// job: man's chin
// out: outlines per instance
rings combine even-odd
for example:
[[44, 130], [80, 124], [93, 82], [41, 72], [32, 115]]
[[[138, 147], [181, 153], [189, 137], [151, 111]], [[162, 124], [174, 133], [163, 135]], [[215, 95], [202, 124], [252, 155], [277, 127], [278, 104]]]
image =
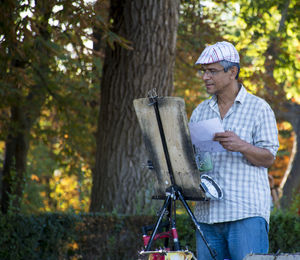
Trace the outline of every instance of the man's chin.
[[207, 87], [206, 85], [206, 90], [208, 94], [214, 94], [215, 90], [214, 92], [214, 87], [209, 85]]

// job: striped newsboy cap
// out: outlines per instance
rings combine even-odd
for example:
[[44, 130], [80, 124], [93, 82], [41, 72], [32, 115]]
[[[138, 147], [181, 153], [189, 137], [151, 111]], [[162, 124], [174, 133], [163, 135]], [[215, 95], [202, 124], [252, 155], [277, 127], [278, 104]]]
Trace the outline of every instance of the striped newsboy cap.
[[225, 60], [230, 62], [239, 63], [239, 55], [236, 49], [231, 43], [224, 41], [220, 42], [218, 42], [213, 45], [207, 46], [201, 54], [195, 64], [209, 64], [214, 63]]

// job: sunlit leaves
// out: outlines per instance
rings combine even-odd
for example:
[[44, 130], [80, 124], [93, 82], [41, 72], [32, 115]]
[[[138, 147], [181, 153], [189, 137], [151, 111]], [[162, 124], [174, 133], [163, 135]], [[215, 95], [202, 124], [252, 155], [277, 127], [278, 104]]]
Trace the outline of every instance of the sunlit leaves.
[[[244, 0], [242, 1], [234, 1], [240, 4], [240, 10], [237, 14], [237, 25], [241, 25], [235, 29], [237, 33], [225, 36], [228, 40], [232, 40], [237, 42], [236, 46], [243, 58], [242, 65], [247, 72], [241, 74], [254, 92], [259, 92], [261, 96], [267, 97], [270, 93], [264, 91], [263, 87], [266, 86], [273, 91], [278, 100], [283, 100], [292, 97], [291, 92], [295, 95], [299, 96], [299, 76], [296, 69], [299, 65], [299, 57], [298, 55], [300, 43], [298, 38], [299, 32], [299, 27], [295, 28], [295, 23], [299, 20], [294, 15], [296, 2], [292, 0], [287, 8], [286, 1], [252, 1]], [[282, 93], [283, 88], [286, 93]]]

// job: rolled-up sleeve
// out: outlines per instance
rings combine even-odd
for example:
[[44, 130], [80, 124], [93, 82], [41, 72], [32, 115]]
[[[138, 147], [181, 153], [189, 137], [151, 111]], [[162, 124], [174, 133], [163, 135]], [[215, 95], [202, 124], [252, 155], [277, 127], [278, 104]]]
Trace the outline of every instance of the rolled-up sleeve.
[[277, 127], [276, 120], [274, 113], [271, 108], [268, 104], [263, 105], [261, 109], [257, 115], [257, 117], [253, 139], [254, 139], [254, 145], [258, 147], [268, 149], [274, 156], [275, 157], [279, 147], [278, 135], [278, 131]]

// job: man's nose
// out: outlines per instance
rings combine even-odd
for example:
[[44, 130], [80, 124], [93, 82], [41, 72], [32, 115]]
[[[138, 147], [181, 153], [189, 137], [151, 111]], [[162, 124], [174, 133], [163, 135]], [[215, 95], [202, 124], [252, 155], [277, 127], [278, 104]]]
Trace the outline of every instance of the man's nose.
[[212, 77], [209, 75], [210, 74], [205, 72], [203, 75], [203, 80], [209, 79]]

